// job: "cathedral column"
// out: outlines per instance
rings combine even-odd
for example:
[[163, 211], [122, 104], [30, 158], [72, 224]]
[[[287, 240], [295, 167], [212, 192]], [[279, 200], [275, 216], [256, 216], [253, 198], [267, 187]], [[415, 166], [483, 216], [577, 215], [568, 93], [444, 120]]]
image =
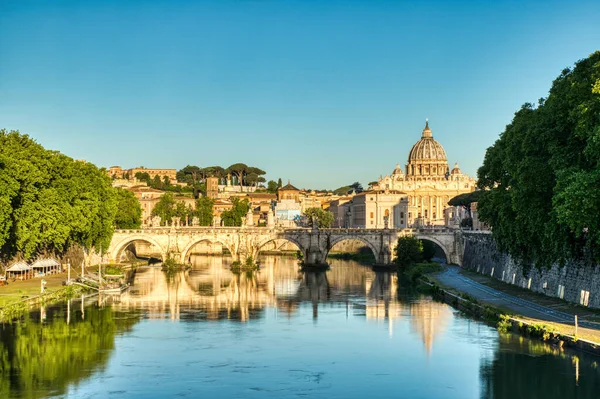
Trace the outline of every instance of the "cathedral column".
[[428, 216], [429, 220], [433, 220], [433, 198], [430, 194], [429, 199], [429, 209]]

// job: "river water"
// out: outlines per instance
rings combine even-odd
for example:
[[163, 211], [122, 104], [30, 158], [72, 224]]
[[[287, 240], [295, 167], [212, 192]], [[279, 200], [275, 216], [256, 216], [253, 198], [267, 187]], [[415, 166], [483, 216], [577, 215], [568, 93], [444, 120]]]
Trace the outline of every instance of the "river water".
[[567, 351], [509, 334], [504, 334], [449, 307], [400, 285], [396, 276], [348, 261], [332, 260], [330, 271], [300, 273], [294, 259], [285, 257], [263, 257], [259, 273], [232, 275], [227, 257], [195, 257], [193, 270], [168, 275], [157, 268], [140, 268], [129, 291], [120, 297], [82, 298], [32, 312], [23, 322], [0, 326], [0, 397], [21, 398], [67, 397], [72, 398], [162, 398], [173, 397], [204, 398], [387, 398], [562, 398], [600, 398], [599, 357]]

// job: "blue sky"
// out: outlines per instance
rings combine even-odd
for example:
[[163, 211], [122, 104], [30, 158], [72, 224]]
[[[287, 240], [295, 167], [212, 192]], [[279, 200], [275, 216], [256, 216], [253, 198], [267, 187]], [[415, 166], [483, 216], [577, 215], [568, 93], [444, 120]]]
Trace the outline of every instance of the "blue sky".
[[300, 187], [335, 188], [358, 180], [364, 184], [392, 171], [397, 162], [404, 167], [410, 147], [418, 140], [427, 117], [435, 137], [445, 148], [451, 165], [457, 161], [465, 173], [475, 174], [487, 149], [497, 138], [520, 105], [546, 96], [553, 79], [566, 67], [600, 48], [600, 2], [596, 1], [454, 1], [194, 1], [55, 1], [1, 0], [0, 5], [0, 126], [29, 134], [44, 146], [104, 167], [113, 165], [180, 168], [188, 164], [226, 166], [239, 161], [266, 169], [269, 179], [283, 178]]

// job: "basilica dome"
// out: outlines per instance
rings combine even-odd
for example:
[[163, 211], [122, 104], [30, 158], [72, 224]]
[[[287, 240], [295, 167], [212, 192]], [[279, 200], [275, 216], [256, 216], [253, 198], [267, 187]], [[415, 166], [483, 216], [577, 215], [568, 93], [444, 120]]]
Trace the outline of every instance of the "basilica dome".
[[422, 134], [422, 137], [412, 148], [409, 154], [408, 161], [422, 161], [447, 162], [446, 152], [440, 143], [433, 139], [432, 134], [427, 122]]
[[427, 122], [423, 130], [421, 139], [413, 145], [408, 157], [407, 172], [408, 179], [417, 180], [423, 179], [428, 180], [445, 180], [449, 174], [449, 170], [446, 153], [442, 145], [433, 138], [431, 130]]

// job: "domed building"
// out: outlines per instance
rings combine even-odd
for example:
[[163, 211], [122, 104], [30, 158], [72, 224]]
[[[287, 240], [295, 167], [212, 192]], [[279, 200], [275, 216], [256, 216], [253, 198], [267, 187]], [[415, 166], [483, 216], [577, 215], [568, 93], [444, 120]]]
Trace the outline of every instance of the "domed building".
[[349, 211], [351, 215], [351, 220], [347, 227], [382, 228], [386, 227], [395, 228], [401, 228], [419, 225], [445, 225], [444, 211], [449, 200], [457, 195], [473, 191], [476, 184], [475, 179], [461, 172], [457, 162], [450, 171], [444, 147], [434, 137], [427, 121], [420, 139], [412, 147], [409, 153], [405, 172], [398, 163], [391, 174], [380, 178], [375, 182], [371, 183], [368, 190], [354, 197]]

